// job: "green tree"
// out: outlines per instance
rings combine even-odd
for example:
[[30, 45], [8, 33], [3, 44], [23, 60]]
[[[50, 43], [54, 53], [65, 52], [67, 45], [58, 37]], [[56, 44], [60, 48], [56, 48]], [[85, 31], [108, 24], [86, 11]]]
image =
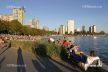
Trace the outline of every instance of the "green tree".
[[106, 33], [104, 31], [100, 31], [99, 34], [103, 34], [102, 35]]
[[10, 26], [10, 30], [12, 30], [13, 31], [14, 29], [14, 34], [20, 34], [20, 31], [23, 26], [22, 25], [19, 21], [15, 20], [13, 20], [9, 23], [12, 24]]
[[0, 19], [0, 33], [9, 34], [16, 34], [20, 35], [18, 34], [23, 35], [46, 35], [57, 34], [53, 31], [47, 31], [38, 29], [32, 28], [28, 26], [23, 26], [19, 21], [15, 20], [9, 21], [11, 22], [5, 21], [1, 21]]
[[8, 22], [4, 21], [1, 21], [0, 19], [0, 33], [6, 33], [4, 34], [8, 33], [8, 25], [7, 27]]

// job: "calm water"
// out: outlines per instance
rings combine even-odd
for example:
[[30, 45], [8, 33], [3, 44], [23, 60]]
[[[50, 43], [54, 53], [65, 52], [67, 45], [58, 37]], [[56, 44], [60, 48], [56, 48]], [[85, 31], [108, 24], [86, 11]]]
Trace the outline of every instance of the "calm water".
[[74, 41], [74, 43], [79, 45], [81, 50], [85, 52], [85, 54], [89, 55], [89, 53], [91, 50], [95, 50], [97, 53], [97, 54], [101, 59], [104, 63], [108, 65], [108, 37], [98, 36], [96, 38], [92, 37], [70, 37], [69, 39]]
[[[72, 43], [79, 45], [81, 50], [86, 54], [89, 55], [89, 53], [91, 50], [95, 50], [96, 51], [98, 56], [100, 57], [103, 62], [104, 63], [108, 65], [108, 37], [100, 36], [98, 36], [95, 38], [91, 36], [86, 36], [82, 37], [70, 37], [67, 39], [72, 41]], [[61, 36], [56, 36], [54, 37], [56, 40], [60, 38], [60, 39], [64, 38]]]

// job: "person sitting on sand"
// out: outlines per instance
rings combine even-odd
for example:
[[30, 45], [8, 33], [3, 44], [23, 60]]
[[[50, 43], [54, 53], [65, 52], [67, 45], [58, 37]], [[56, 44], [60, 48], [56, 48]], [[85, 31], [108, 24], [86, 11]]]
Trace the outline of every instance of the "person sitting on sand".
[[90, 50], [90, 55], [88, 56], [87, 57], [85, 64], [84, 62], [80, 62], [79, 65], [86, 71], [88, 69], [89, 65], [93, 63], [95, 60], [99, 60], [100, 62], [100, 58], [97, 56], [96, 55], [96, 51], [92, 50], [91, 52]]

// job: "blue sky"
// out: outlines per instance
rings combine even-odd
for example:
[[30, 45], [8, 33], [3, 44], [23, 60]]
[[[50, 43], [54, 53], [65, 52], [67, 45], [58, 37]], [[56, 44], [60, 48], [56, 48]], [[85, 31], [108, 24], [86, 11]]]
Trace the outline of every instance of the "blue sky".
[[[67, 20], [71, 19], [75, 21], [75, 28], [81, 28], [82, 25], [85, 25], [86, 27], [87, 28], [92, 25], [96, 25], [98, 31], [103, 30], [107, 32], [108, 32], [108, 0], [1, 0], [0, 5], [0, 14], [10, 14], [11, 12], [11, 10], [7, 7], [12, 6], [25, 6], [25, 11], [26, 9], [25, 16], [25, 24], [27, 24], [28, 23], [30, 19], [34, 18], [38, 18], [40, 21], [41, 26], [47, 26], [51, 28], [49, 29], [53, 29], [59, 27], [59, 25], [64, 24], [62, 25], [66, 25]], [[90, 7], [91, 5], [93, 7]], [[86, 7], [84, 7], [85, 5]], [[89, 7], [87, 7], [88, 5]]]

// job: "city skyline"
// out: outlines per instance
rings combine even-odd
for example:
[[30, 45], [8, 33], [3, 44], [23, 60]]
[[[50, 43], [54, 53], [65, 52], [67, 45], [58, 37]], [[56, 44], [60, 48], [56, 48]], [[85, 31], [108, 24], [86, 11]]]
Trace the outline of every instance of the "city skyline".
[[26, 1], [16, 0], [9, 0], [7, 1], [2, 1], [0, 4], [0, 14], [10, 14], [11, 12], [12, 11], [7, 8], [14, 6], [25, 6], [25, 19], [24, 23], [27, 24], [29, 20], [31, 20], [33, 18], [38, 18], [42, 26], [47, 26], [51, 29], [53, 29], [53, 30], [61, 25], [66, 25], [66, 21], [70, 19], [74, 20], [75, 22], [75, 28], [80, 28], [84, 25], [87, 28], [92, 25], [96, 25], [98, 30], [97, 31], [105, 30], [103, 31], [108, 32], [108, 28], [107, 30], [108, 24], [107, 25], [108, 21], [108, 7], [107, 9], [108, 5], [107, 6], [108, 1], [106, 0], [93, 0], [95, 1], [87, 0], [67, 0], [69, 1], [63, 0], [47, 0], [45, 1], [41, 0], [37, 0], [33, 2], [30, 2], [30, 0]]

